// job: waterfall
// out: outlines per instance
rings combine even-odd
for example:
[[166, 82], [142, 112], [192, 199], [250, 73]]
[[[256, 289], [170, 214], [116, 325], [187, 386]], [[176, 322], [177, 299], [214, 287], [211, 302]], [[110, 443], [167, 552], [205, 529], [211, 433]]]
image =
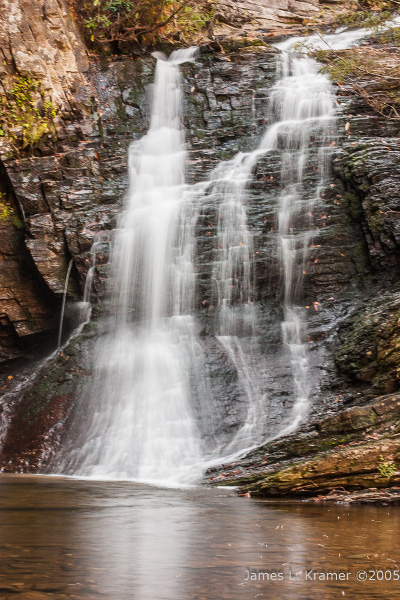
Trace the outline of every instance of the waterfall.
[[[65, 452], [58, 470], [75, 475], [180, 482], [194, 481], [201, 473], [201, 441], [191, 401], [190, 380], [193, 363], [198, 362], [198, 346], [194, 316], [194, 271], [193, 264], [195, 208], [185, 182], [184, 174], [186, 153], [181, 118], [182, 91], [179, 64], [194, 59], [195, 49], [174, 51], [168, 60], [162, 53], [155, 53], [157, 60], [150, 126], [147, 135], [131, 146], [129, 159], [130, 187], [115, 237], [111, 263], [110, 295], [113, 312], [110, 334], [100, 340], [96, 348], [93, 382], [78, 410], [72, 427], [73, 447]], [[82, 432], [80, 421], [90, 415], [86, 431]]]
[[[185, 181], [186, 150], [182, 122], [182, 88], [179, 64], [194, 60], [196, 49], [178, 50], [168, 58], [158, 52], [149, 129], [145, 136], [131, 145], [129, 155], [130, 186], [113, 240], [109, 286], [110, 317], [106, 333], [100, 336], [93, 357], [93, 377], [76, 409], [67, 442], [51, 466], [51, 471], [87, 477], [137, 480], [172, 484], [195, 483], [206, 467], [240, 455], [262, 443], [294, 430], [306, 416], [310, 404], [311, 381], [306, 340], [306, 315], [302, 300], [303, 279], [309, 245], [314, 233], [313, 216], [327, 178], [334, 117], [334, 96], [327, 76], [320, 73], [318, 63], [290, 51], [300, 39], [292, 39], [277, 45], [282, 51], [277, 70], [277, 80], [270, 93], [268, 127], [254, 152], [242, 153], [216, 167], [207, 181], [189, 186]], [[279, 152], [281, 157], [280, 188], [276, 211], [276, 235], [281, 275], [282, 339], [292, 380], [292, 409], [281, 416], [279, 427], [270, 428], [268, 421], [268, 399], [259, 366], [264, 359], [258, 343], [258, 324], [253, 237], [247, 221], [248, 184], [258, 160]], [[235, 374], [242, 410], [240, 421], [233, 424], [229, 439], [218, 431], [218, 422], [225, 417], [213, 396], [206, 350], [197, 318], [196, 279], [196, 226], [202, 206], [211, 205], [217, 212], [216, 241], [211, 277], [215, 309], [210, 315], [215, 343]], [[346, 34], [330, 40], [331, 47], [349, 46], [359, 37]], [[85, 301], [89, 301], [95, 264], [94, 254], [85, 289]]]
[[[278, 77], [270, 97], [270, 109], [272, 124], [263, 137], [260, 145], [266, 150], [279, 150], [281, 154], [281, 188], [277, 209], [277, 222], [279, 251], [281, 271], [283, 320], [281, 324], [283, 343], [287, 349], [291, 364], [295, 402], [290, 416], [281, 430], [280, 435], [294, 430], [307, 414], [311, 389], [306, 340], [306, 314], [301, 302], [308, 247], [315, 232], [313, 228], [313, 216], [325, 183], [334, 124], [334, 97], [331, 85], [327, 76], [319, 72], [319, 65], [313, 59], [302, 57], [283, 51], [278, 68]], [[305, 177], [309, 170], [314, 171], [313, 177]]]
[[253, 259], [253, 240], [247, 224], [246, 193], [252, 170], [260, 153], [258, 149], [250, 153], [239, 153], [230, 161], [221, 164], [212, 172], [209, 193], [213, 198], [218, 210], [217, 235], [217, 248], [212, 275], [215, 288], [217, 311], [215, 330], [216, 337], [237, 375], [238, 384], [245, 401], [246, 411], [243, 423], [223, 450], [224, 454], [242, 450], [261, 442], [265, 433], [266, 421], [265, 399], [258, 385], [258, 379], [253, 364], [254, 357], [260, 358], [256, 338], [256, 325], [257, 321], [255, 297], [255, 279]]
[[[218, 207], [217, 254], [212, 276], [217, 289], [218, 316], [216, 330], [217, 338], [234, 367], [247, 404], [247, 414], [242, 425], [224, 451], [228, 456], [231, 452], [240, 454], [266, 440], [268, 428], [267, 400], [258, 383], [257, 365], [262, 359], [256, 342], [257, 325], [252, 236], [247, 223], [247, 186], [251, 179], [252, 170], [262, 155], [268, 162], [268, 152], [281, 152], [280, 192], [277, 209], [277, 227], [282, 286], [282, 341], [287, 350], [293, 382], [293, 406], [290, 415], [282, 415], [282, 424], [272, 437], [278, 437], [295, 429], [307, 414], [311, 389], [306, 339], [306, 315], [301, 303], [302, 286], [308, 247], [314, 231], [311, 227], [313, 213], [325, 182], [334, 115], [334, 96], [328, 77], [319, 73], [319, 66], [313, 59], [300, 57], [284, 51], [277, 65], [277, 80], [271, 92], [269, 102], [270, 124], [264, 134], [257, 149], [247, 154], [240, 153], [231, 160], [218, 166], [212, 175], [211, 191]], [[316, 146], [318, 166], [314, 184], [303, 180]]]

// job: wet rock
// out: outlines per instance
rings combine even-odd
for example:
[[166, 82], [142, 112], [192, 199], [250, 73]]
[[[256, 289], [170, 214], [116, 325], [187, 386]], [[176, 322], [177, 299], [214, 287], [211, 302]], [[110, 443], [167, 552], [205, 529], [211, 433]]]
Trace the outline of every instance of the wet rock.
[[331, 502], [351, 504], [355, 503], [360, 504], [389, 505], [396, 505], [400, 503], [400, 488], [396, 487], [391, 487], [384, 490], [379, 490], [376, 488], [370, 488], [360, 492], [353, 492], [347, 491], [341, 488], [333, 490], [327, 495], [320, 495], [314, 498], [310, 498], [309, 501], [322, 502]]
[[325, 493], [343, 487], [348, 490], [354, 490], [372, 487], [381, 488], [400, 483], [400, 473], [397, 469], [397, 463], [400, 458], [400, 440], [395, 438], [378, 440], [352, 447], [347, 447], [333, 452], [322, 454], [308, 461], [303, 461], [276, 471], [267, 474], [251, 485], [244, 485], [241, 489], [254, 495], [308, 495], [316, 493]]
[[94, 321], [76, 338], [69, 344], [68, 350], [57, 354], [37, 364], [30, 385], [28, 380], [18, 390], [18, 394], [9, 396], [6, 411], [6, 418], [9, 419], [8, 428], [2, 446], [0, 469], [6, 472], [36, 472], [39, 464], [44, 465], [51, 459], [68, 427], [68, 423], [76, 402], [80, 398], [91, 375], [91, 358], [95, 339], [98, 334], [97, 326]]
[[35, 271], [34, 264], [24, 244], [24, 233], [15, 215], [0, 222], [0, 362], [11, 360], [22, 356], [30, 356], [32, 342], [36, 335], [45, 332], [53, 331], [56, 324], [55, 316], [57, 309], [57, 305], [53, 300], [46, 286]]
[[50, 213], [33, 215], [27, 222], [29, 236], [25, 242], [37, 267], [47, 284], [50, 290], [57, 293], [63, 293], [68, 266], [65, 254], [65, 243], [62, 236], [62, 232], [57, 232]]
[[238, 485], [241, 493], [249, 492], [253, 495], [281, 495], [290, 494], [308, 496], [313, 494], [313, 490], [322, 494], [341, 487], [346, 490], [361, 489], [373, 486], [381, 488], [389, 487], [399, 480], [400, 474], [398, 470], [400, 421], [400, 396], [395, 394], [380, 398], [367, 406], [356, 406], [321, 420], [316, 420], [305, 425], [295, 433], [267, 444], [232, 465], [227, 465], [209, 472], [207, 481], [212, 484], [225, 485]]
[[369, 302], [365, 307], [343, 323], [339, 330], [335, 359], [339, 369], [354, 380], [367, 383], [383, 393], [393, 391], [400, 388], [400, 376], [399, 372], [400, 356], [400, 294], [382, 294], [381, 298]]
[[347, 182], [349, 190], [346, 200], [351, 203], [354, 216], [361, 221], [371, 263], [377, 269], [398, 268], [400, 252], [400, 176], [399, 172], [400, 160], [400, 143], [398, 139], [392, 138], [378, 139], [371, 138], [345, 144], [342, 162], [344, 169], [343, 175]]

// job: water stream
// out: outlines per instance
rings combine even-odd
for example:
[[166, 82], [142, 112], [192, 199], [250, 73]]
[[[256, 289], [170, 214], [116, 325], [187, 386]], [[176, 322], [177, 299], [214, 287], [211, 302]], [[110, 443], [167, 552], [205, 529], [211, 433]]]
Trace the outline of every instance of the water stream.
[[64, 288], [62, 303], [60, 319], [58, 337], [57, 345], [57, 349], [60, 350], [61, 346], [62, 335], [63, 329], [64, 317], [66, 301], [67, 294], [70, 275], [73, 264], [72, 258], [69, 262], [67, 270]]

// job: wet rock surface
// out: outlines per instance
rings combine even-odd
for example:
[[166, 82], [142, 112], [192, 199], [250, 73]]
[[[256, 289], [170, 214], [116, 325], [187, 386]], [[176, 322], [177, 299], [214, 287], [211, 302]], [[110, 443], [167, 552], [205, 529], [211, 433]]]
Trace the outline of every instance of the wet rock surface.
[[[341, 449], [314, 457], [307, 461], [302, 461], [292, 466], [286, 466], [275, 472], [267, 473], [259, 480], [252, 483], [242, 484], [241, 489], [244, 493], [249, 492], [253, 495], [269, 496], [274, 495], [293, 495], [304, 496], [327, 493], [340, 488], [347, 490], [358, 490], [368, 488], [386, 487], [400, 482], [400, 475], [395, 465], [399, 458], [400, 440], [393, 437]], [[388, 468], [388, 475], [384, 472]]]
[[54, 451], [58, 448], [63, 435], [67, 429], [74, 407], [82, 395], [91, 376], [90, 361], [98, 331], [95, 322], [88, 324], [83, 332], [69, 342], [68, 348], [36, 363], [34, 369], [23, 368], [19, 376], [8, 382], [0, 409], [0, 420], [2, 435], [0, 439], [2, 447], [0, 469], [5, 472], [35, 472], [52, 458]]
[[400, 475], [398, 470], [399, 450], [399, 435], [400, 399], [399, 395], [391, 395], [380, 398], [371, 404], [352, 407], [322, 420], [317, 419], [290, 436], [272, 441], [238, 462], [223, 466], [224, 470], [219, 469], [209, 473], [208, 481], [213, 484], [224, 485], [238, 485], [241, 493], [263, 496], [290, 495], [305, 497], [320, 494], [333, 493], [340, 488], [345, 491], [360, 490], [371, 487], [380, 488], [390, 487], [398, 483]]

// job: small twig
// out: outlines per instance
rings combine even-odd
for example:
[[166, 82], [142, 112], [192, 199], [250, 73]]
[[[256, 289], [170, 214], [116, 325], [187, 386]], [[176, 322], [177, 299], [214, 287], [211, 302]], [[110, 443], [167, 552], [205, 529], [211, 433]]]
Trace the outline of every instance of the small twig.
[[[400, 119], [400, 116], [395, 107], [387, 102], [383, 101], [381, 103], [372, 96], [371, 96], [357, 85], [355, 85], [354, 88], [357, 93], [367, 102], [372, 109], [386, 119], [391, 120], [396, 120]], [[389, 111], [389, 115], [383, 112], [385, 106]]]

